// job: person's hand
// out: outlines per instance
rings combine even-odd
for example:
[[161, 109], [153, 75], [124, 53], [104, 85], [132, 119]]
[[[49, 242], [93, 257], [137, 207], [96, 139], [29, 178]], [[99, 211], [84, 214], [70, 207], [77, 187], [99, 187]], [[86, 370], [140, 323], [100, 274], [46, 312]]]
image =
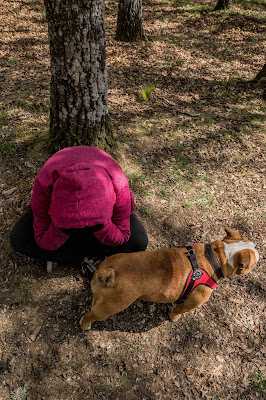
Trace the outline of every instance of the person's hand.
[[63, 232], [68, 234], [71, 235], [77, 233], [87, 233], [89, 234], [93, 232], [96, 232], [101, 229], [103, 225], [101, 224], [97, 224], [99, 225], [90, 226], [92, 227], [87, 226], [83, 228], [67, 228], [69, 229], [64, 228], [60, 228]]

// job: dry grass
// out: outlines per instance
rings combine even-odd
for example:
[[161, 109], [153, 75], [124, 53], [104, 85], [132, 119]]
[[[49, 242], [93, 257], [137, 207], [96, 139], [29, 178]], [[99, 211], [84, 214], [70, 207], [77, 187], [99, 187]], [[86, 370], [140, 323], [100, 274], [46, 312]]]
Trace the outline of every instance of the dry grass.
[[[112, 320], [96, 324], [90, 333], [79, 332], [78, 320], [90, 302], [89, 282], [83, 280], [77, 270], [61, 266], [49, 277], [43, 265], [16, 254], [9, 247], [8, 234], [12, 225], [26, 208], [35, 176], [48, 155], [45, 149], [48, 128], [49, 90], [49, 55], [46, 24], [43, 3], [36, 0], [15, 1], [3, 0], [0, 6], [1, 39], [0, 54], [0, 148], [1, 184], [0, 213], [2, 232], [1, 244], [0, 339], [0, 399], [11, 399], [14, 393], [27, 394], [29, 399], [199, 399], [254, 399], [263, 397], [266, 376], [264, 335], [265, 277], [263, 267], [265, 210], [263, 210], [265, 182], [265, 104], [262, 99], [262, 87], [247, 84], [263, 66], [263, 41], [265, 37], [265, 6], [262, 1], [235, 1], [229, 12], [209, 12], [216, 1], [161, 1], [145, 2], [143, 16], [147, 41], [135, 44], [118, 43], [114, 39], [117, 4], [107, 0], [106, 36], [109, 83], [109, 106], [117, 137], [117, 146], [114, 153], [127, 175], [136, 199], [137, 209], [147, 228], [150, 240], [149, 248], [174, 246], [196, 241], [208, 241], [223, 237], [223, 226], [235, 227], [255, 242], [261, 255], [260, 265], [247, 276], [233, 281], [224, 280], [214, 292], [209, 304], [186, 315], [176, 325], [167, 320], [167, 306], [138, 302]], [[149, 85], [154, 88], [149, 100], [140, 101], [140, 95]], [[34, 341], [29, 338], [40, 325], [40, 333]]]

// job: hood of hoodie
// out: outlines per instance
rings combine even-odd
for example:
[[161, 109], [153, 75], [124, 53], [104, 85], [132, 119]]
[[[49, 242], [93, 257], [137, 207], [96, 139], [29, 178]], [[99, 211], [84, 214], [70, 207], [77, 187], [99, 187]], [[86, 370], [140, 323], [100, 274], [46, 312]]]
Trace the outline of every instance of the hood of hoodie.
[[116, 201], [116, 196], [112, 180], [105, 168], [94, 166], [85, 162], [79, 162], [61, 171], [54, 184], [51, 199], [49, 214], [54, 225], [60, 228], [82, 228], [86, 226], [91, 226], [104, 223], [111, 219], [113, 212], [113, 208]]

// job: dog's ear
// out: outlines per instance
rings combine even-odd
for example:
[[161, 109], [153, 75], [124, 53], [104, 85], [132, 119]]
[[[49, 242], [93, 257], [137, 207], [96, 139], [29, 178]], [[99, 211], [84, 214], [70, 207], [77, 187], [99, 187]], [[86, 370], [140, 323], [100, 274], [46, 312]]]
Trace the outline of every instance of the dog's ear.
[[225, 233], [226, 231], [227, 235], [223, 240], [239, 240], [244, 239], [241, 235], [237, 229], [225, 228]]
[[247, 249], [239, 252], [235, 254], [235, 258], [234, 262], [235, 270], [237, 275], [243, 275], [247, 273], [256, 263], [256, 257], [254, 251]]

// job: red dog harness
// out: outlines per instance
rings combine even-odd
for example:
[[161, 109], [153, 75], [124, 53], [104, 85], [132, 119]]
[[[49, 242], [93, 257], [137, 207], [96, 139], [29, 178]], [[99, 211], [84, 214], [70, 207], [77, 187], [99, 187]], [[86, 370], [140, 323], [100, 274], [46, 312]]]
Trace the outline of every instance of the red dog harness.
[[[202, 284], [207, 286], [214, 290], [218, 285], [215, 280], [211, 278], [209, 274], [203, 269], [198, 266], [196, 255], [194, 250], [192, 246], [185, 246], [188, 252], [188, 256], [192, 265], [192, 269], [189, 274], [186, 281], [184, 288], [180, 297], [175, 303], [179, 304], [183, 304], [186, 299], [188, 298], [191, 293], [197, 286]], [[208, 257], [214, 270], [217, 275], [218, 279], [223, 276], [223, 275], [218, 262], [210, 244], [205, 246]]]

